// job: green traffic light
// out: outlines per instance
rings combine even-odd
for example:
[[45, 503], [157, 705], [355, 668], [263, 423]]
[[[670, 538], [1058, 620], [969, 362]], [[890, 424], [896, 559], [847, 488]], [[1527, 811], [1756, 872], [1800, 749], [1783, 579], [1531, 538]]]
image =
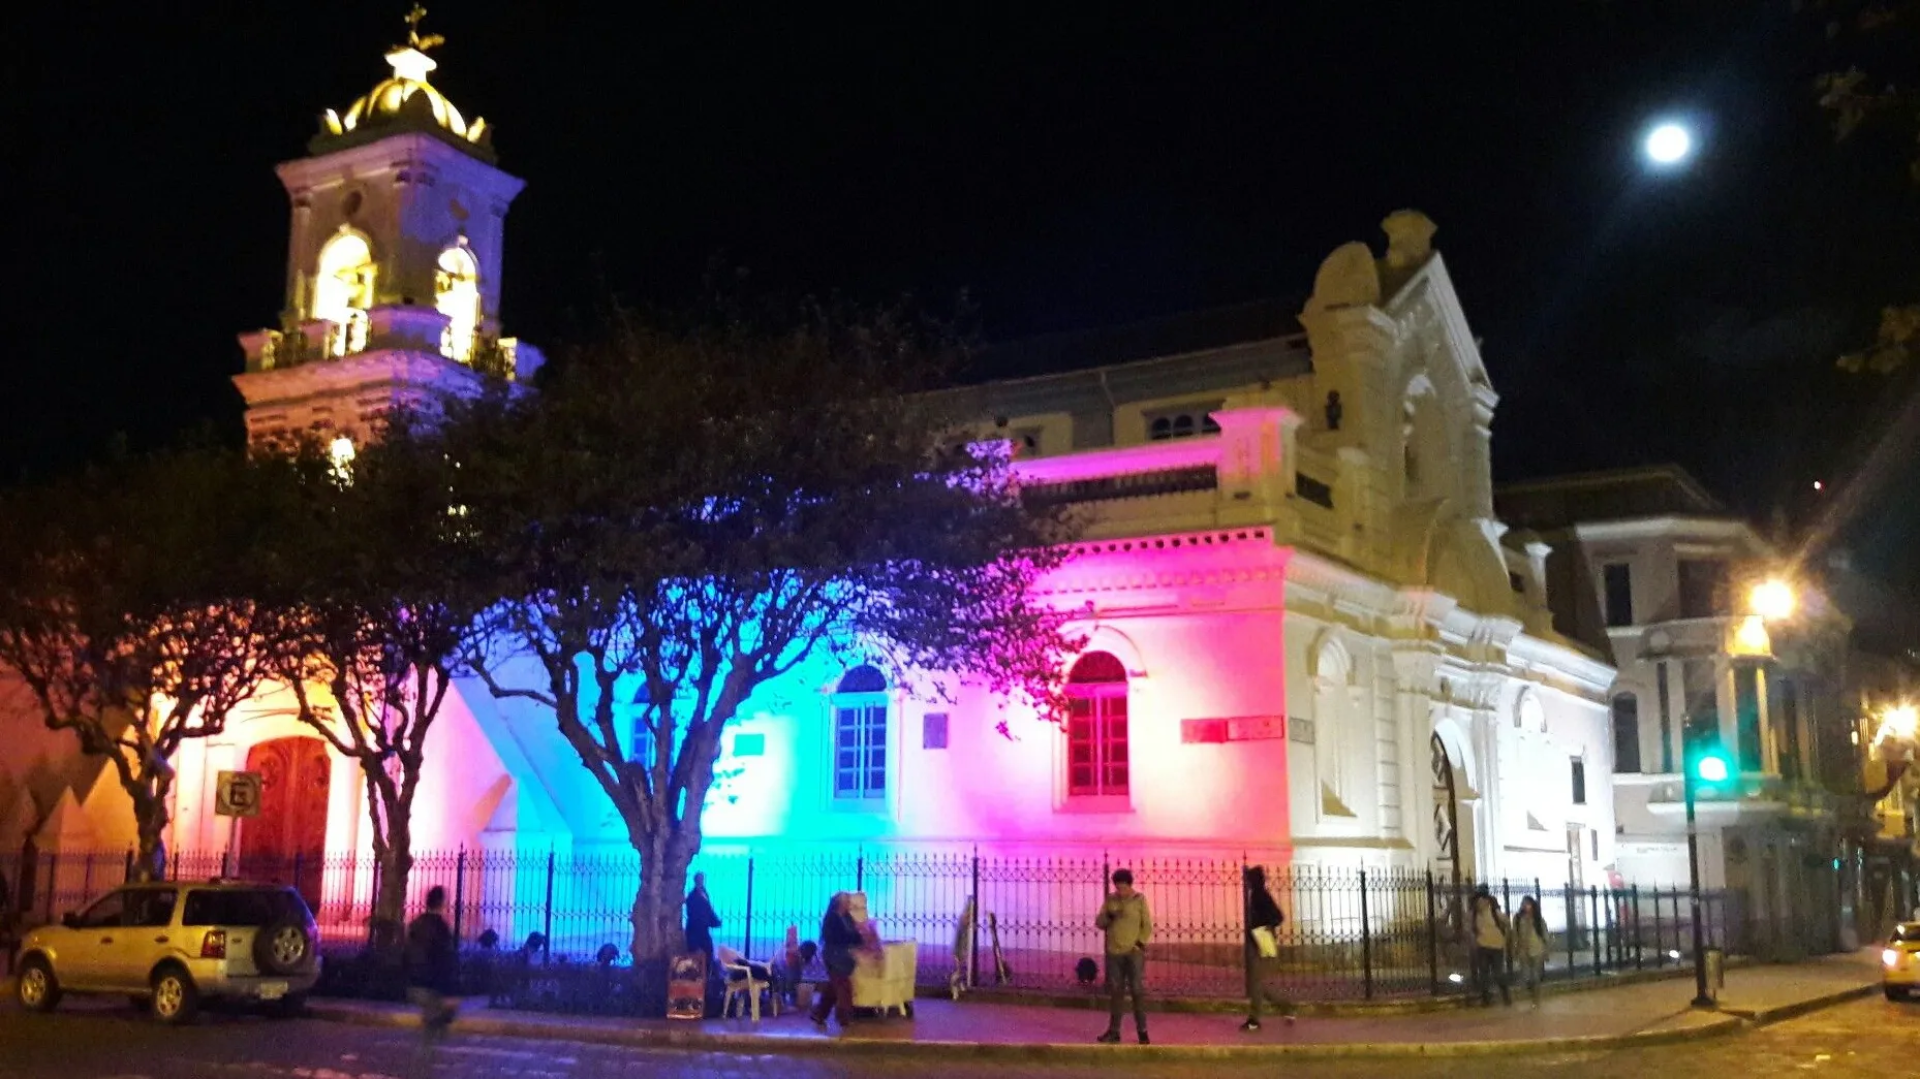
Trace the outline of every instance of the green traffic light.
[[1709, 783], [1721, 783], [1727, 780], [1730, 773], [1728, 761], [1725, 757], [1713, 754], [1701, 756], [1696, 764], [1696, 775], [1702, 780]]

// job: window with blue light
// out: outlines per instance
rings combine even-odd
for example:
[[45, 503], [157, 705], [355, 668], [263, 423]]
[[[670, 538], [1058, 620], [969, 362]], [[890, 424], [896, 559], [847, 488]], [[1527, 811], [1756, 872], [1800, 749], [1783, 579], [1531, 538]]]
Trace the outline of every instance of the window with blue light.
[[875, 800], [884, 798], [887, 792], [887, 741], [888, 721], [887, 680], [875, 667], [863, 665], [848, 672], [839, 683], [832, 708], [833, 726], [833, 794], [836, 800]]

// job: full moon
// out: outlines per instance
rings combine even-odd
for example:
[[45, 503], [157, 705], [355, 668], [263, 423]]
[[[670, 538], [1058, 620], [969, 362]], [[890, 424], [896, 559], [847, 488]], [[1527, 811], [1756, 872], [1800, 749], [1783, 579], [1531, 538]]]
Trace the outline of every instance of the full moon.
[[1644, 148], [1648, 158], [1656, 164], [1667, 165], [1677, 164], [1688, 156], [1692, 148], [1692, 138], [1689, 132], [1679, 124], [1669, 122], [1656, 125], [1646, 136]]

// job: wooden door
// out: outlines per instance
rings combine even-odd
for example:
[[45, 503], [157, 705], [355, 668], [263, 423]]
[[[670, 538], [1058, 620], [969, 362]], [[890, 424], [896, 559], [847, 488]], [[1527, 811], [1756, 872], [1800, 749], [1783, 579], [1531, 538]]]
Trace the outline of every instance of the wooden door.
[[261, 743], [249, 750], [245, 769], [262, 775], [260, 815], [243, 823], [239, 863], [240, 876], [250, 880], [296, 884], [311, 907], [317, 907], [326, 841], [331, 774], [331, 762], [326, 744], [317, 738], [292, 737]]

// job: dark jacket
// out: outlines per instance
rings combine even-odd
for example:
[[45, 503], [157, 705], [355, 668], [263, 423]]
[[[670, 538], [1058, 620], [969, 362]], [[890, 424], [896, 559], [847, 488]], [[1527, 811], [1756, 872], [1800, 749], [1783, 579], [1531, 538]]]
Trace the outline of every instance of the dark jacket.
[[694, 890], [687, 895], [684, 906], [685, 933], [688, 952], [703, 952], [710, 957], [715, 953], [711, 930], [720, 926], [721, 922], [716, 913], [707, 894], [702, 890]]
[[1278, 905], [1264, 884], [1249, 887], [1245, 943], [1248, 948], [1254, 948], [1255, 944], [1252, 932], [1254, 928], [1263, 927], [1277, 933], [1285, 918]]
[[865, 943], [862, 936], [849, 915], [843, 911], [830, 911], [823, 919], [820, 932], [821, 955], [828, 972], [833, 975], [845, 977], [852, 974], [856, 966], [854, 951]]
[[458, 951], [452, 932], [443, 916], [430, 911], [416, 917], [407, 926], [405, 960], [409, 985], [451, 995], [457, 993]]

